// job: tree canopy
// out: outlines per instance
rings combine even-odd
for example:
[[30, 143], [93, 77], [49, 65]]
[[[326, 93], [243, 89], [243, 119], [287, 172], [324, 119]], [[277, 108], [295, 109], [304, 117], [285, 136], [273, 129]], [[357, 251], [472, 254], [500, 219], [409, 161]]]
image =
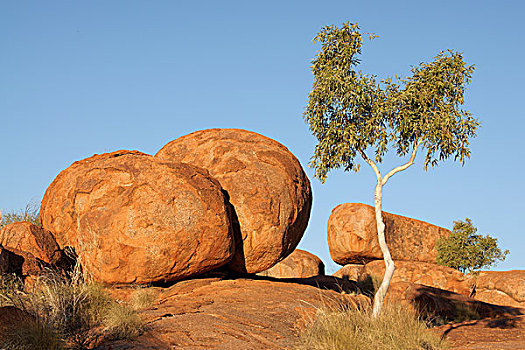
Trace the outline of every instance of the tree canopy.
[[[322, 49], [312, 62], [311, 67], [315, 80], [309, 96], [309, 101], [303, 116], [318, 141], [311, 164], [317, 177], [323, 182], [330, 170], [341, 167], [345, 170], [360, 170], [357, 155], [369, 157], [379, 163], [391, 146], [399, 156], [405, 155], [421, 144], [426, 151], [424, 167], [434, 166], [440, 161], [451, 157], [463, 163], [470, 155], [468, 138], [474, 137], [479, 124], [468, 111], [461, 110], [466, 85], [470, 82], [475, 66], [464, 63], [463, 54], [449, 50], [440, 52], [432, 62], [422, 63], [411, 69], [412, 75], [405, 78], [389, 78], [378, 81], [376, 75], [367, 75], [356, 69], [360, 62], [363, 37], [357, 24], [344, 23], [341, 28], [334, 26], [324, 27], [312, 41], [321, 43]], [[366, 152], [373, 152], [373, 156], [367, 155]]]

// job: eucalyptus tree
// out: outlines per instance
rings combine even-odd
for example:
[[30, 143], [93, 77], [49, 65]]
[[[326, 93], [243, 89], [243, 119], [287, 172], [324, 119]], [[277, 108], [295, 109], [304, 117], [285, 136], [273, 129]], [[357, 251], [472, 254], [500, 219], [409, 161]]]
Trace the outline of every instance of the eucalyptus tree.
[[[476, 136], [476, 130], [479, 124], [469, 112], [461, 109], [466, 85], [470, 82], [474, 67], [465, 63], [461, 53], [450, 51], [442, 51], [430, 62], [424, 62], [412, 68], [410, 77], [378, 80], [375, 75], [368, 75], [356, 70], [361, 52], [363, 37], [357, 24], [344, 23], [341, 28], [334, 26], [325, 26], [312, 41], [321, 43], [321, 49], [312, 62], [311, 68], [315, 79], [303, 117], [309, 125], [309, 129], [318, 140], [310, 165], [315, 169], [315, 175], [323, 184], [330, 170], [343, 167], [345, 171], [358, 171], [362, 160], [372, 168], [377, 178], [374, 199], [378, 238], [386, 267], [383, 279], [374, 299], [373, 316], [379, 314], [393, 274], [395, 267], [385, 239], [385, 225], [382, 218], [382, 189], [393, 175], [410, 167], [413, 163], [420, 148], [425, 151], [424, 169], [450, 157], [463, 163], [470, 156], [469, 139]], [[383, 175], [379, 168], [389, 148], [400, 157], [409, 157], [405, 163], [390, 170]]]

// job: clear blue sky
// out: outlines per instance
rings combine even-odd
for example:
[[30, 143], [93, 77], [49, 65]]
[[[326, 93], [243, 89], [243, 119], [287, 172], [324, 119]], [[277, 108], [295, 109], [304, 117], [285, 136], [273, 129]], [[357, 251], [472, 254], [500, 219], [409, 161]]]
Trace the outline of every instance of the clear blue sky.
[[[328, 273], [338, 269], [330, 258], [326, 241], [326, 226], [331, 210], [339, 204], [347, 202], [373, 203], [374, 173], [364, 165], [359, 174], [333, 171], [324, 185], [314, 178], [308, 163], [316, 143], [302, 117], [313, 80], [309, 65], [319, 48], [310, 41], [323, 26], [347, 21], [359, 23], [363, 31], [379, 34], [379, 39], [364, 44], [362, 71], [384, 77], [407, 74], [411, 66], [432, 59], [440, 50], [451, 49], [464, 52], [465, 60], [477, 67], [467, 92], [465, 105], [483, 124], [471, 146], [472, 156], [465, 166], [449, 161], [432, 170], [423, 171], [421, 156], [414, 166], [392, 178], [384, 190], [384, 210], [450, 228], [454, 220], [470, 217], [482, 232], [498, 237], [501, 247], [510, 249], [511, 255], [495, 269], [525, 269], [523, 164], [522, 145], [525, 124], [523, 98], [525, 75], [524, 23], [525, 4], [520, 1], [164, 1], [50, 1], [0, 1], [0, 207], [5, 212], [23, 207], [31, 200], [39, 201], [57, 174], [75, 161], [99, 153], [121, 149], [134, 149], [153, 154], [169, 141], [196, 130], [215, 127], [232, 127], [252, 130], [280, 141], [298, 157], [312, 182], [314, 202], [310, 223], [299, 247], [317, 254], [326, 263]], [[383, 170], [405, 161], [393, 158], [386, 161]]]

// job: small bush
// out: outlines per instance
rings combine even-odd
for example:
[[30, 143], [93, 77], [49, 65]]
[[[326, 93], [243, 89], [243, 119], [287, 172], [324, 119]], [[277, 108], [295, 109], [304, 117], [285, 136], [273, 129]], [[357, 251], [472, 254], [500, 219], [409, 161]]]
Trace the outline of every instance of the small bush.
[[136, 311], [129, 306], [124, 304], [114, 303], [111, 306], [105, 316], [104, 321], [104, 325], [111, 336], [116, 339], [131, 339], [137, 337], [143, 332], [145, 325], [144, 323]]
[[508, 250], [502, 251], [498, 246], [497, 239], [488, 235], [484, 236], [476, 234], [477, 229], [469, 218], [464, 221], [454, 221], [453, 232], [447, 237], [443, 237], [437, 240], [436, 245], [437, 254], [436, 263], [453, 268], [465, 273], [475, 272], [482, 268], [492, 266], [498, 261], [504, 261], [506, 256], [509, 252]]
[[335, 310], [318, 310], [317, 317], [312, 323], [300, 336], [300, 344], [299, 349], [310, 350], [368, 350], [372, 349], [379, 350], [434, 350], [443, 349], [444, 345], [440, 337], [429, 331], [426, 323], [419, 319], [415, 313], [401, 306], [384, 304], [381, 315], [375, 318], [371, 316], [373, 311], [369, 308], [362, 310], [347, 309]]
[[17, 211], [13, 211], [6, 213], [2, 213], [0, 220], [0, 229], [9, 224], [22, 221], [27, 221], [38, 226], [42, 226], [39, 219], [39, 207], [40, 207], [39, 203], [31, 202], [26, 205], [26, 207]]

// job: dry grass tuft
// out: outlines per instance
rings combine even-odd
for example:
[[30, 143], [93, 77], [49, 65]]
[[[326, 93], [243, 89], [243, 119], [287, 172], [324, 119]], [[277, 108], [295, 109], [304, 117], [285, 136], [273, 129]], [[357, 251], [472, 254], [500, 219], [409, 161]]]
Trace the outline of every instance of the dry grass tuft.
[[140, 335], [145, 330], [145, 324], [136, 311], [126, 304], [121, 304], [115, 303], [108, 309], [103, 322], [107, 330], [114, 339], [131, 339]]
[[129, 303], [132, 308], [136, 310], [147, 308], [151, 307], [157, 299], [157, 292], [152, 288], [138, 288], [130, 297]]
[[36, 343], [48, 344], [43, 347], [29, 346], [30, 349], [60, 349], [60, 343], [64, 348], [75, 349], [82, 349], [86, 347], [93, 335], [92, 329], [104, 325], [113, 337], [129, 339], [139, 335], [144, 330], [144, 324], [135, 310], [128, 306], [121, 305], [111, 299], [108, 293], [98, 284], [85, 282], [80, 267], [78, 263], [74, 270], [68, 277], [52, 272], [39, 278], [30, 292], [24, 290], [22, 282], [15, 277], [7, 276], [0, 276], [0, 306], [13, 306], [25, 311], [34, 317], [27, 322], [22, 322], [13, 328], [13, 332], [6, 334], [4, 338], [7, 345], [0, 349], [25, 349], [24, 344], [30, 344], [35, 339], [41, 339]]
[[0, 349], [9, 350], [62, 350], [63, 348], [62, 343], [55, 331], [50, 325], [37, 318], [28, 318], [19, 321], [7, 329], [0, 343]]
[[412, 311], [398, 305], [389, 305], [385, 304], [381, 315], [375, 319], [370, 308], [359, 310], [348, 308], [335, 310], [319, 309], [315, 318], [311, 324], [300, 336], [300, 349], [317, 350], [367, 350], [371, 349], [382, 350], [434, 350], [443, 349], [444, 345], [440, 337], [429, 331], [427, 325]]

